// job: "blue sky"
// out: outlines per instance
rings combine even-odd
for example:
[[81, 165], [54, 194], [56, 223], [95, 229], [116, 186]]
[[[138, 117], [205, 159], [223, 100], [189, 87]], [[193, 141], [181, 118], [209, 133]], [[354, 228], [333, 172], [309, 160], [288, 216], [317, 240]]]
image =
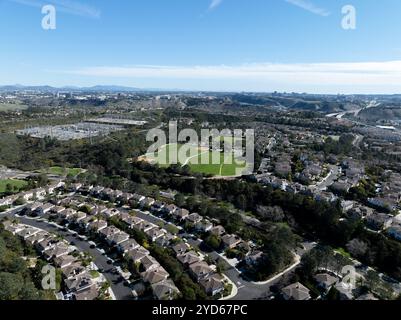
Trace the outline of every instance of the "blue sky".
[[[401, 1], [397, 0], [329, 0], [95, 0], [0, 0], [0, 84], [23, 84], [34, 85], [47, 84], [57, 86], [71, 85], [86, 86], [101, 84], [112, 84], [148, 88], [239, 91], [282, 91], [342, 93], [401, 93]], [[45, 4], [54, 4], [57, 11], [57, 30], [44, 31], [41, 27], [41, 7]], [[357, 30], [344, 30], [341, 26], [343, 5], [351, 4], [357, 9]]]

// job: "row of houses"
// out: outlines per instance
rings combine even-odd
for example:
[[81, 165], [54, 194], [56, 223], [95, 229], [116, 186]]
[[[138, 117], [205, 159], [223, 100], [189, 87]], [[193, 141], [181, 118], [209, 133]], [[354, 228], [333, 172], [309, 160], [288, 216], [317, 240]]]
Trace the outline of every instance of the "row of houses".
[[65, 185], [66, 184], [62, 181], [57, 181], [45, 187], [34, 189], [27, 191], [22, 192], [17, 194], [8, 196], [4, 198], [0, 199], [0, 206], [9, 206], [13, 204], [19, 198], [24, 200], [25, 201], [30, 201], [35, 199], [42, 200], [47, 196], [53, 194], [56, 189], [61, 187]]
[[[143, 282], [151, 286], [155, 298], [159, 300], [170, 300], [175, 298], [180, 295], [180, 291], [169, 277], [169, 273], [151, 256], [149, 251], [140, 245], [125, 232], [112, 225], [108, 225], [107, 221], [94, 217], [90, 217], [90, 222], [84, 219], [80, 222], [82, 227], [86, 229], [88, 233], [96, 234], [101, 239], [111, 248], [116, 248], [120, 254], [139, 267], [140, 272], [139, 274]], [[116, 215], [120, 220], [127, 223], [138, 222], [134, 225], [140, 227], [147, 232], [150, 232], [155, 225], [147, 226], [142, 219], [142, 222], [127, 214], [118, 212]]]
[[48, 261], [61, 270], [63, 276], [64, 286], [63, 299], [74, 300], [93, 300], [99, 297], [100, 291], [100, 282], [93, 279], [90, 271], [96, 269], [95, 265], [84, 266], [81, 260], [72, 254], [76, 248], [71, 246], [66, 242], [47, 232], [33, 227], [8, 221], [4, 223], [5, 229], [13, 234], [18, 236], [24, 241], [34, 246], [37, 251]]
[[208, 295], [213, 296], [223, 292], [225, 287], [225, 282], [224, 278], [220, 274], [216, 273], [215, 269], [207, 264], [199, 254], [192, 250], [187, 244], [183, 243], [179, 243], [172, 247], [176, 255], [177, 260], [186, 268], [193, 279], [199, 283], [199, 284]]

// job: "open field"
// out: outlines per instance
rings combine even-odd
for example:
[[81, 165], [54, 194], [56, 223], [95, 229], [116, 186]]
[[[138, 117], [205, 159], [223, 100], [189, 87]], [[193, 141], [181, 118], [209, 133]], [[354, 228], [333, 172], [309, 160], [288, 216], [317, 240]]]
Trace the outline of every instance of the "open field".
[[163, 145], [155, 154], [146, 154], [140, 157], [139, 160], [146, 161], [153, 164], [158, 164], [162, 167], [167, 167], [175, 163], [170, 157], [170, 153], [176, 154], [178, 159], [178, 163], [182, 166], [188, 165], [192, 172], [200, 173], [217, 176], [233, 176], [237, 175], [236, 169], [240, 169], [244, 170], [246, 167], [246, 163], [237, 163], [234, 152], [225, 157], [224, 153], [217, 151], [211, 151], [206, 148], [196, 146], [173, 144]]
[[22, 188], [27, 185], [27, 182], [22, 180], [7, 179], [5, 180], [0, 180], [0, 193], [4, 193], [6, 190], [7, 184], [10, 184], [13, 188], [16, 187], [18, 192], [21, 188]]
[[0, 104], [0, 111], [11, 111], [26, 110], [28, 107], [25, 105], [19, 104], [1, 103]]
[[77, 176], [80, 172], [81, 174], [82, 169], [78, 168], [65, 168], [54, 166], [56, 167], [51, 167], [47, 170], [44, 170], [44, 173], [63, 176], [66, 175], [70, 175]]

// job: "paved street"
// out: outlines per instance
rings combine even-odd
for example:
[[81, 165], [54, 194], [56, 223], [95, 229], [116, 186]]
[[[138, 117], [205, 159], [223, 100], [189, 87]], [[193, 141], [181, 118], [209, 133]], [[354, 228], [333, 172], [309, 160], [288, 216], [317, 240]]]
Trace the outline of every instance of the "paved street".
[[93, 262], [100, 268], [104, 270], [103, 274], [109, 282], [117, 300], [128, 300], [133, 299], [130, 288], [127, 286], [125, 286], [123, 281], [120, 281], [120, 275], [114, 274], [111, 270], [113, 269], [113, 265], [107, 264], [108, 258], [102, 255], [96, 248], [92, 249], [87, 241], [80, 240], [79, 238], [74, 236], [68, 232], [63, 231], [59, 229], [55, 226], [51, 224], [32, 219], [28, 219], [24, 217], [15, 217], [15, 213], [21, 209], [16, 209], [18, 210], [13, 210], [5, 214], [0, 214], [0, 218], [6, 216], [10, 218], [10, 219], [17, 218], [19, 219], [21, 223], [35, 227], [50, 232], [57, 234], [61, 236], [65, 239], [70, 242], [74, 242], [74, 244], [80, 251], [84, 252], [88, 252], [93, 258]]
[[[259, 284], [245, 280], [241, 276], [240, 272], [232, 266], [222, 257], [215, 251], [211, 250], [206, 252], [200, 248], [202, 241], [198, 239], [192, 239], [190, 235], [186, 233], [178, 235], [182, 238], [185, 238], [190, 245], [198, 249], [204, 254], [210, 256], [213, 260], [222, 264], [225, 270], [224, 273], [238, 288], [238, 294], [230, 300], [246, 300], [267, 299], [271, 294], [270, 287], [274, 285], [280, 281], [281, 277], [276, 278], [266, 284]], [[156, 224], [161, 222], [165, 224], [164, 220], [149, 214], [139, 211], [138, 210], [137, 216], [146, 221]], [[305, 246], [305, 250], [298, 250], [297, 253], [301, 256], [306, 252], [313, 248], [315, 244], [311, 244], [306, 242], [302, 244]], [[295, 267], [287, 270], [286, 274], [294, 271]]]

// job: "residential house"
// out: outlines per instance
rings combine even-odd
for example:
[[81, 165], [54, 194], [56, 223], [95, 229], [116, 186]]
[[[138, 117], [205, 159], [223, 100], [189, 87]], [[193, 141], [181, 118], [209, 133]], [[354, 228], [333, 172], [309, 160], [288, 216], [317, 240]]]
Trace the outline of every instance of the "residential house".
[[189, 211], [185, 209], [181, 208], [179, 208], [173, 212], [172, 215], [177, 221], [184, 221], [189, 215]]
[[25, 191], [27, 192], [23, 192], [19, 194], [20, 197], [26, 201], [28, 201], [34, 198], [34, 192], [32, 191]]
[[72, 221], [77, 222], [75, 223], [79, 223], [87, 217], [87, 214], [81, 211], [79, 211], [72, 217]]
[[3, 222], [5, 229], [5, 230], [10, 232], [14, 235], [16, 235], [18, 231], [19, 232], [26, 228], [26, 226], [19, 224], [12, 223], [11, 221], [7, 221]]
[[199, 281], [200, 286], [205, 290], [206, 294], [211, 295], [209, 296], [214, 296], [224, 291], [225, 286], [224, 283], [224, 278], [220, 275], [216, 273], [206, 278]]
[[123, 242], [119, 244], [118, 245], [117, 247], [120, 252], [124, 254], [131, 250], [139, 248], [140, 246], [135, 240], [131, 238], [126, 241]]
[[399, 225], [395, 225], [387, 229], [387, 234], [391, 237], [399, 241], [401, 241], [401, 226]]
[[93, 196], [98, 197], [104, 189], [104, 187], [100, 186], [96, 186], [94, 187], [90, 190], [90, 194]]
[[144, 220], [138, 217], [134, 216], [132, 217], [131, 217], [125, 221], [128, 226], [132, 229], [141, 225], [142, 225], [146, 224]]
[[50, 203], [47, 203], [41, 206], [41, 208], [43, 213], [45, 214], [49, 212], [51, 212], [49, 211], [55, 207], [56, 206]]
[[95, 284], [84, 290], [78, 291], [80, 292], [75, 292], [72, 294], [73, 300], [82, 301], [88, 301], [95, 300], [99, 295], [99, 291]]
[[196, 252], [192, 251], [190, 251], [179, 255], [177, 255], [177, 259], [185, 266], [187, 267], [194, 263], [200, 262], [201, 260], [201, 259]]
[[339, 278], [334, 276], [327, 273], [320, 273], [316, 275], [315, 274], [314, 278], [320, 288], [327, 292], [339, 281]]
[[133, 201], [137, 203], [141, 203], [141, 200], [142, 202], [145, 198], [145, 196], [137, 194], [138, 193], [134, 193], [131, 199], [131, 201]]
[[121, 232], [114, 234], [111, 235], [106, 239], [110, 245], [115, 245], [115, 246], [123, 243], [129, 239], [129, 235], [126, 233], [122, 231]]
[[169, 204], [169, 205], [164, 206], [162, 210], [162, 212], [169, 215], [173, 215], [178, 209], [178, 207], [177, 206], [173, 204]]
[[183, 254], [188, 251], [189, 247], [185, 243], [181, 242], [177, 244], [172, 247], [173, 251], [177, 254], [175, 255], [179, 255]]
[[92, 222], [95, 222], [96, 220], [96, 218], [92, 216], [86, 216], [86, 217], [82, 219], [79, 221], [79, 225], [80, 227], [85, 229], [88, 230], [90, 226], [91, 221]]
[[125, 193], [125, 192], [120, 196], [117, 198], [124, 203], [129, 203], [127, 202], [133, 198], [133, 194], [129, 193]]
[[394, 200], [389, 197], [383, 198], [377, 197], [375, 198], [369, 198], [368, 201], [370, 204], [378, 208], [384, 209], [389, 211], [393, 211], [397, 209], [397, 201]]
[[144, 282], [151, 284], [155, 284], [164, 280], [167, 280], [168, 276], [169, 278], [169, 273], [162, 267], [159, 264], [159, 266], [151, 270], [141, 273], [141, 276]]
[[213, 227], [213, 224], [209, 221], [205, 219], [203, 219], [203, 220], [195, 224], [195, 229], [198, 231], [202, 232], [206, 232], [210, 231]]
[[118, 215], [120, 214], [120, 211], [114, 208], [112, 209], [108, 209], [103, 212], [102, 215], [106, 217], [107, 219]]
[[157, 239], [165, 235], [167, 232], [166, 230], [156, 227], [157, 228], [153, 228], [145, 232], [149, 238], [150, 238], [152, 242], [156, 241]]
[[83, 273], [74, 277], [71, 277], [65, 280], [64, 283], [66, 287], [67, 292], [72, 293], [79, 293], [85, 291], [91, 287], [96, 285], [95, 284], [92, 280], [92, 279], [91, 275], [87, 272]]
[[389, 228], [391, 225], [393, 221], [392, 216], [382, 213], [377, 213], [367, 217], [366, 222], [368, 227], [372, 229], [377, 231]]
[[107, 228], [108, 225], [106, 221], [104, 220], [96, 220], [89, 223], [89, 229], [90, 229], [96, 232], [100, 232], [106, 228]]
[[67, 279], [77, 277], [84, 274], [86, 272], [86, 268], [79, 262], [72, 262], [74, 263], [67, 265], [69, 266], [61, 267], [61, 270], [64, 277], [65, 278]]
[[68, 208], [64, 210], [58, 215], [63, 219], [69, 220], [72, 219], [74, 215], [75, 215], [77, 211], [73, 209], [69, 208]]
[[193, 213], [189, 215], [188, 215], [186, 219], [186, 221], [187, 221], [193, 224], [194, 226], [197, 223], [201, 222], [203, 218], [197, 213]]
[[310, 290], [305, 287], [305, 286], [298, 282], [297, 282], [286, 287], [281, 290], [282, 295], [285, 300], [310, 300], [311, 298], [310, 294]]
[[40, 230], [36, 228], [31, 227], [27, 227], [17, 232], [16, 234], [24, 240], [25, 240], [31, 236], [32, 236], [38, 233]]
[[136, 228], [146, 233], [147, 232], [154, 228], [158, 227], [157, 226], [151, 223], [146, 221], [143, 221], [137, 225], [136, 224]]
[[126, 252], [126, 256], [134, 263], [137, 263], [141, 261], [141, 259], [142, 259], [150, 254], [150, 252], [144, 248], [142, 247], [138, 247], [140, 248], [133, 249]]
[[220, 237], [225, 234], [225, 230], [223, 226], [219, 225], [218, 225], [214, 227], [210, 230], [210, 233], [216, 236]]
[[259, 261], [262, 257], [263, 256], [263, 252], [259, 250], [255, 250], [257, 251], [254, 251], [245, 257], [245, 262], [246, 262], [248, 266], [253, 266], [257, 265]]
[[354, 295], [351, 289], [347, 288], [342, 282], [338, 282], [335, 286], [336, 290], [338, 291], [340, 300], [352, 300], [354, 299]]
[[54, 259], [54, 264], [58, 267], [62, 269], [67, 267], [73, 264], [76, 260], [76, 258], [70, 255], [63, 255], [65, 256], [61, 256]]
[[175, 285], [172, 280], [163, 280], [163, 281], [156, 283], [151, 286], [153, 293], [155, 299], [161, 301], [169, 300], [173, 300], [177, 298], [180, 294], [179, 290]]
[[155, 201], [155, 199], [148, 197], [145, 198], [140, 201], [140, 205], [141, 207], [146, 209], [151, 207]]
[[50, 213], [54, 214], [58, 216], [62, 213], [61, 212], [65, 210], [65, 208], [61, 206], [53, 206], [55, 207], [51, 208]]
[[198, 281], [205, 279], [215, 272], [213, 270], [206, 262], [201, 261], [200, 262], [194, 263], [189, 266], [189, 271], [192, 276]]
[[55, 244], [59, 242], [53, 235], [50, 235], [41, 241], [38, 241], [35, 246], [39, 252], [40, 251], [42, 253], [46, 250], [48, 250], [54, 246]]
[[47, 260], [58, 258], [65, 255], [69, 254], [70, 251], [69, 246], [69, 245], [63, 242], [58, 242], [51, 247], [43, 251], [43, 255], [45, 256]]
[[242, 239], [236, 235], [233, 235], [227, 234], [223, 236], [221, 238], [225, 248], [232, 249], [236, 247], [237, 245], [241, 243]]
[[150, 211], [154, 213], [158, 213], [161, 212], [165, 205], [166, 204], [160, 201], [156, 201], [151, 205], [150, 210]]
[[141, 268], [145, 271], [149, 271], [159, 267], [160, 265], [156, 259], [149, 255], [147, 255], [140, 260], [141, 266]]
[[25, 241], [30, 244], [33, 245], [46, 239], [49, 235], [50, 234], [44, 231], [39, 231], [39, 232], [26, 238]]

